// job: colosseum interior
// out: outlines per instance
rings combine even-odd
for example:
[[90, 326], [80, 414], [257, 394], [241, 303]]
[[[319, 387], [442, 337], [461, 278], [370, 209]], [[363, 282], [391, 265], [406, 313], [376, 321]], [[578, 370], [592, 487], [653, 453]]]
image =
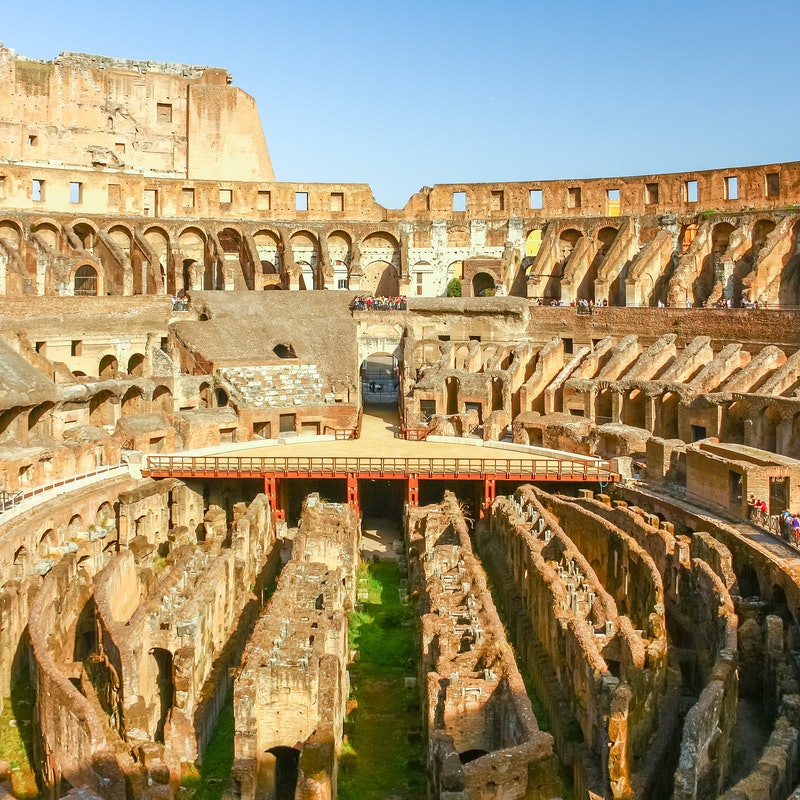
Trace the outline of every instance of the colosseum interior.
[[368, 185], [277, 183], [254, 101], [221, 69], [64, 53], [48, 63], [0, 47], [0, 790], [0, 798], [303, 800], [569, 800], [782, 800], [800, 797], [800, 534], [782, 512], [800, 512], [800, 162], [638, 177], [423, 187], [399, 210], [379, 206]]

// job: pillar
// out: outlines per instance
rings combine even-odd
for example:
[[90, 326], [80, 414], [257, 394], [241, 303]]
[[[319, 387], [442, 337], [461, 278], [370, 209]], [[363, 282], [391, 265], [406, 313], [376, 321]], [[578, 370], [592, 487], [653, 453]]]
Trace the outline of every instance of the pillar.
[[410, 507], [418, 507], [419, 503], [419, 483], [416, 474], [409, 474], [408, 479], [408, 485], [407, 502]]
[[486, 477], [484, 480], [484, 499], [481, 511], [481, 517], [485, 517], [489, 508], [496, 497], [496, 479], [492, 477]]
[[349, 506], [360, 516], [360, 512], [358, 490], [358, 483], [357, 474], [353, 472], [347, 472], [347, 501]]

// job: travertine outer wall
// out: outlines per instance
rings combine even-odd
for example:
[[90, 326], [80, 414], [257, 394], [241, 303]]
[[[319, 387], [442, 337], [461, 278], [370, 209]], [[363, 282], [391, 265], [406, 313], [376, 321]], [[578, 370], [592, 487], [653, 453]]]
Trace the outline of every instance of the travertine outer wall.
[[0, 155], [32, 165], [36, 163], [127, 172], [150, 172], [187, 178], [272, 181], [274, 177], [254, 99], [232, 85], [226, 70], [177, 64], [135, 61], [76, 53], [63, 53], [51, 62], [28, 59], [7, 48], [0, 48]]

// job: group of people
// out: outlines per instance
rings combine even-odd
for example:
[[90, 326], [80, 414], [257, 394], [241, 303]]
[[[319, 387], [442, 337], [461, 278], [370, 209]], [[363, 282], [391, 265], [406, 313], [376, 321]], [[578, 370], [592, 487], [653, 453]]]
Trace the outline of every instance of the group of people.
[[[583, 310], [590, 310], [596, 307], [608, 307], [608, 302], [605, 298], [603, 301], [586, 300], [581, 298], [576, 301], [573, 300], [568, 303], [563, 299], [553, 299], [549, 301], [549, 305], [553, 307], [576, 307]], [[545, 299], [540, 297], [537, 300], [537, 306], [544, 306], [546, 303]]]
[[[800, 547], [800, 518], [797, 513], [792, 513], [787, 510], [783, 510], [778, 516], [778, 521], [780, 533], [782, 537], [785, 541], [793, 542]], [[757, 499], [752, 493], [748, 500], [750, 520], [762, 525], [767, 525], [769, 518], [769, 510], [766, 501], [762, 499]]]
[[373, 311], [406, 310], [407, 306], [406, 301], [406, 295], [393, 297], [365, 295], [358, 295], [353, 300], [350, 306], [351, 310], [362, 311]]

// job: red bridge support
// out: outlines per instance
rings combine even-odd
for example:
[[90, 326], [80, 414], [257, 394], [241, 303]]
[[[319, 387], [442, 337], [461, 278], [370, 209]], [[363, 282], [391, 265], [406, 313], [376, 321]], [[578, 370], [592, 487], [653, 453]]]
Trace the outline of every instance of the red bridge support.
[[351, 472], [347, 472], [347, 502], [360, 517], [360, 511], [357, 473]]
[[408, 483], [407, 502], [410, 507], [419, 507], [419, 481], [416, 474], [408, 474]]
[[496, 497], [496, 479], [488, 477], [484, 479], [484, 498], [481, 510], [481, 516], [482, 518], [486, 516], [489, 508]]

